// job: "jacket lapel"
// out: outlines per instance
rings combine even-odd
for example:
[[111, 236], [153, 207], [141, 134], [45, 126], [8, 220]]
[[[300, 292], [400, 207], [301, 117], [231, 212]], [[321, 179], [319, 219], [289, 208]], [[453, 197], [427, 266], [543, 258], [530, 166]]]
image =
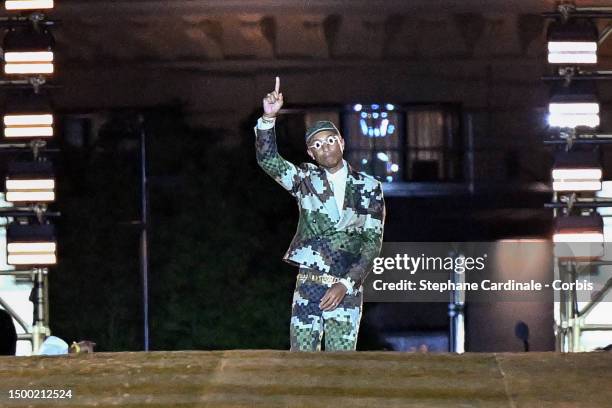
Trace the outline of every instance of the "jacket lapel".
[[319, 194], [319, 198], [323, 204], [326, 212], [329, 216], [332, 222], [333, 223], [337, 223], [340, 219], [340, 214], [337, 207], [332, 189], [327, 177], [325, 170], [319, 167], [317, 174], [323, 185], [323, 191]]
[[358, 190], [358, 185], [362, 183], [360, 174], [356, 171], [347, 163], [348, 167], [348, 171], [346, 183], [342, 213], [335, 228], [340, 229], [344, 227], [350, 219], [353, 213], [355, 213], [353, 209], [356, 205], [354, 201], [357, 196]]

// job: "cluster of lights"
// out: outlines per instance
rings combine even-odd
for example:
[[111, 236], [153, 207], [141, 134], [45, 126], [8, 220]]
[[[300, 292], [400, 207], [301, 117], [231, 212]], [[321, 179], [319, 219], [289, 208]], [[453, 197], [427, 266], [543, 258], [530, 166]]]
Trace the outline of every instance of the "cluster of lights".
[[[608, 29], [600, 36], [595, 22], [595, 18], [608, 18], [609, 7], [577, 7], [571, 2], [561, 2], [557, 6], [556, 20], [548, 28], [548, 61], [556, 72], [556, 86], [550, 99], [548, 121], [550, 126], [557, 135], [555, 142], [566, 144], [564, 153], [557, 155], [552, 173], [552, 183], [555, 204], [562, 203], [561, 210], [555, 210], [554, 253], [558, 260], [573, 262], [585, 262], [595, 266], [592, 262], [609, 256], [604, 243], [609, 241], [612, 210], [609, 182], [602, 181], [602, 163], [597, 155], [600, 151], [595, 145], [608, 137], [597, 133], [600, 123], [600, 107], [593, 80], [608, 74], [589, 69], [598, 62], [598, 47], [609, 34]], [[589, 313], [599, 303], [603, 301], [606, 291], [605, 286], [598, 295], [588, 300], [589, 306], [585, 309], [575, 290], [567, 290], [555, 310], [555, 322], [561, 329], [556, 336], [563, 351], [580, 351], [583, 330], [605, 330], [586, 323]], [[580, 270], [574, 270], [576, 274], [568, 273], [567, 278], [573, 281], [579, 279]], [[558, 263], [559, 271], [567, 269]], [[575, 319], [577, 310], [581, 319]], [[582, 149], [586, 145], [590, 149]]]
[[[54, 8], [54, 0], [8, 0], [4, 2], [6, 11], [30, 12], [31, 16], [26, 21], [30, 21], [32, 25], [24, 25], [22, 20], [18, 20], [17, 24], [9, 24], [5, 31], [2, 46], [4, 65], [4, 74], [12, 79], [34, 79], [36, 83], [44, 83], [47, 76], [54, 74], [54, 39], [47, 27], [52, 23], [45, 20], [42, 11]], [[9, 96], [3, 114], [3, 133], [6, 140], [33, 141], [49, 139], [54, 136], [54, 116], [44, 96], [37, 87], [35, 92], [19, 92]], [[9, 163], [5, 183], [5, 200], [16, 205], [34, 205], [45, 210], [46, 205], [55, 201], [55, 180], [51, 164], [36, 155], [34, 161]], [[55, 235], [53, 226], [45, 222], [32, 224], [25, 224], [21, 222], [11, 222], [7, 227], [7, 263], [15, 266], [38, 267], [56, 264], [57, 260]]]
[[[18, 205], [46, 205], [55, 201], [55, 180], [51, 163], [40, 159], [29, 162], [15, 162], [9, 163], [5, 180], [5, 201]], [[53, 115], [49, 113], [40, 113], [24, 112], [20, 113], [8, 112], [4, 115], [4, 131], [6, 139], [34, 140], [53, 136]], [[31, 236], [31, 240], [23, 242], [19, 240], [11, 242], [11, 236], [7, 231], [7, 239], [9, 243], [7, 248], [8, 264], [16, 266], [42, 266], [56, 264], [55, 243], [37, 240], [35, 233]], [[19, 225], [15, 231], [29, 227], [35, 231], [41, 225]], [[49, 249], [52, 244], [53, 250]]]
[[[377, 152], [376, 155], [375, 160], [383, 163], [386, 167], [386, 173], [388, 174], [385, 179], [388, 182], [392, 182], [394, 179], [394, 177], [388, 173], [396, 173], [400, 171], [400, 167], [397, 163], [393, 163], [390, 158], [388, 154], [384, 152]], [[369, 161], [367, 158], [362, 158], [361, 163], [364, 166], [368, 165]]]
[[363, 135], [374, 138], [387, 136], [394, 133], [396, 129], [394, 124], [390, 123], [389, 118], [389, 112], [394, 110], [395, 106], [392, 104], [385, 104], [383, 109], [379, 104], [364, 105], [360, 104], [355, 104], [352, 109], [356, 112], [360, 112], [360, 129]]
[[[570, 68], [583, 65], [597, 64], [597, 57], [599, 33], [593, 21], [583, 18], [570, 18], [553, 22], [549, 25], [547, 34], [548, 52], [548, 62], [554, 66]], [[595, 88], [593, 83], [580, 80], [571, 80], [553, 90], [553, 95], [550, 102], [548, 121], [551, 128], [575, 129], [579, 127], [596, 128], [601, 124], [599, 114], [600, 108], [595, 93]]]
[[[603, 256], [603, 247], [604, 237], [603, 222], [600, 215], [596, 213], [588, 213], [584, 215], [568, 215], [557, 217], [553, 241], [555, 245], [555, 254], [558, 258], [581, 259], [595, 258]], [[552, 170], [553, 189], [556, 193], [565, 195], [584, 194], [592, 194], [602, 190], [602, 167], [595, 152], [570, 151], [557, 154], [554, 166]]]
[[[38, 21], [29, 26], [19, 25], [6, 29], [2, 47], [4, 63], [4, 74], [11, 76], [37, 75], [46, 76], [54, 73], [54, 39], [51, 33], [41, 22]], [[12, 0], [4, 2], [6, 10], [13, 11], [29, 11], [34, 12], [52, 9], [55, 3], [51, 0]]]
[[[9, 163], [5, 183], [5, 200], [16, 205], [45, 205], [55, 201], [55, 180], [51, 163], [44, 161], [35, 161], [33, 162], [17, 162]], [[15, 266], [44, 266], [56, 264], [55, 240], [52, 226], [47, 224], [43, 225], [36, 224], [28, 225], [14, 223], [8, 225], [7, 234], [7, 264]]]
[[[396, 109], [395, 105], [389, 103], [385, 104], [357, 104], [353, 105], [353, 111], [359, 113], [359, 125], [362, 135], [371, 138], [382, 138], [395, 133], [396, 129], [396, 125], [390, 119], [390, 113]], [[387, 182], [391, 182], [395, 179], [392, 174], [399, 172], [400, 168], [398, 164], [392, 162], [388, 154], [383, 152], [377, 152], [374, 161], [383, 162], [386, 168], [387, 175], [385, 179]], [[368, 159], [363, 158], [361, 162], [364, 166], [368, 164]]]
[[[578, 128], [596, 129], [600, 124], [600, 109], [595, 90], [595, 84], [588, 80], [572, 78], [554, 87], [548, 108], [548, 123], [550, 127], [573, 132]], [[598, 40], [599, 36], [595, 24], [587, 19], [571, 18], [553, 22], [548, 29], [548, 62], [558, 67], [564, 67], [572, 72], [575, 66], [597, 64]], [[603, 221], [601, 216], [595, 212], [587, 212], [577, 215], [566, 215], [557, 217], [553, 237], [556, 256], [561, 258], [580, 259], [598, 258], [603, 252]], [[571, 151], [557, 154], [552, 173], [552, 188], [556, 193], [565, 195], [592, 194], [602, 189], [602, 164], [594, 151]]]

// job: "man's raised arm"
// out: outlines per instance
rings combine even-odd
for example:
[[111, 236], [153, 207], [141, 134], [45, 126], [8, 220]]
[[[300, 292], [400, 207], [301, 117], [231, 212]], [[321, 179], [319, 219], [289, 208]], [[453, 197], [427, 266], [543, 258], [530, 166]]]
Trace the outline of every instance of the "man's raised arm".
[[305, 174], [305, 170], [284, 159], [278, 152], [274, 127], [276, 118], [283, 104], [283, 96], [280, 90], [280, 79], [276, 76], [275, 90], [267, 94], [263, 100], [263, 115], [259, 119], [255, 128], [256, 138], [256, 158], [259, 165], [264, 171], [294, 196], [297, 195], [298, 188]]

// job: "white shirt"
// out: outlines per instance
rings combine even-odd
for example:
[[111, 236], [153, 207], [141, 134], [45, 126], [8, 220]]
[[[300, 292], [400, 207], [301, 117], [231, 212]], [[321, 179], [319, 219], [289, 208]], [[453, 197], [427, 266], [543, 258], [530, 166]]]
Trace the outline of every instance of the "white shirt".
[[[344, 201], [346, 184], [348, 173], [348, 166], [344, 158], [342, 161], [343, 167], [334, 173], [325, 170], [327, 178], [332, 190], [340, 218], [342, 218], [342, 214]], [[349, 295], [354, 293], [352, 286], [347, 278], [339, 280], [346, 288]]]
[[328, 181], [329, 182], [333, 192], [339, 215], [342, 216], [343, 204], [344, 202], [345, 190], [348, 172], [348, 168], [344, 159], [342, 168], [338, 170], [334, 173], [329, 172], [327, 169], [325, 170]]

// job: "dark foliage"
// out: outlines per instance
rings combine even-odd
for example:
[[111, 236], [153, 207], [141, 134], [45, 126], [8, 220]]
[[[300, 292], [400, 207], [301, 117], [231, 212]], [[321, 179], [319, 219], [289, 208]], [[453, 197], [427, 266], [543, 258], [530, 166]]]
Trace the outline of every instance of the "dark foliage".
[[[297, 212], [291, 197], [259, 170], [254, 158], [253, 120], [246, 123], [239, 143], [226, 144], [228, 135], [222, 130], [189, 128], [183, 123], [181, 109], [165, 108], [146, 114], [149, 184], [149, 230], [151, 348], [159, 349], [287, 348], [291, 296], [295, 270], [280, 260], [295, 228]], [[140, 228], [137, 222], [140, 213], [138, 124], [128, 115], [114, 114], [101, 129], [95, 143], [86, 148], [64, 148], [60, 158], [59, 197], [58, 206], [63, 215], [59, 223], [60, 263], [51, 273], [51, 324], [54, 334], [67, 340], [88, 339], [96, 342], [100, 351], [138, 350], [142, 348], [142, 286], [139, 265]]]

